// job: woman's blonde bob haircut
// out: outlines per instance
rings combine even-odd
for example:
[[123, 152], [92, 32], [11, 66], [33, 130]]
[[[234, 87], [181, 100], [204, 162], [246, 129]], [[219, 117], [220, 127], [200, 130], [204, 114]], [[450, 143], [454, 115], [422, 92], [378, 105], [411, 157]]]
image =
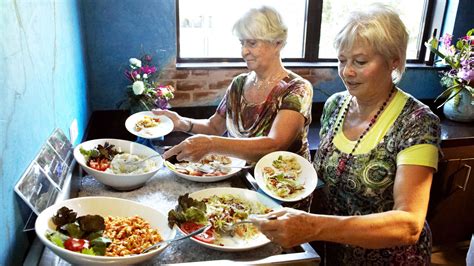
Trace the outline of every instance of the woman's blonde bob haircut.
[[268, 41], [273, 43], [280, 42], [284, 45], [287, 39], [288, 29], [281, 16], [274, 8], [267, 6], [263, 6], [259, 8], [252, 8], [241, 17], [233, 26], [233, 34], [241, 40], [246, 40], [251, 39]]
[[406, 29], [398, 14], [391, 8], [385, 5], [379, 4], [373, 4], [366, 8], [356, 11], [351, 12], [347, 20], [335, 37], [334, 46], [338, 52], [347, 49], [351, 49], [355, 42], [361, 41], [367, 44], [379, 54], [383, 56], [388, 61], [395, 59], [399, 59], [399, 65], [392, 71], [392, 79], [395, 84], [399, 82], [405, 70], [406, 60], [406, 53], [408, 42], [408, 34]]

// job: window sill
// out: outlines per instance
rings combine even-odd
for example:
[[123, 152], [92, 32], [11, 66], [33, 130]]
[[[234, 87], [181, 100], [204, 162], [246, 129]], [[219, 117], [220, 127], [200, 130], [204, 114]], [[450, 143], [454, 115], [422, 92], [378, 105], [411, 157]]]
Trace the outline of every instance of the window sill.
[[[193, 69], [217, 69], [246, 68], [246, 64], [243, 62], [205, 62], [197, 63], [194, 62], [190, 63], [176, 63], [176, 69], [180, 70]], [[283, 62], [283, 65], [288, 68], [337, 68], [337, 62], [316, 62], [312, 63], [308, 62]], [[435, 65], [427, 65], [423, 63], [409, 63], [406, 65], [407, 69], [443, 69], [447, 66]]]

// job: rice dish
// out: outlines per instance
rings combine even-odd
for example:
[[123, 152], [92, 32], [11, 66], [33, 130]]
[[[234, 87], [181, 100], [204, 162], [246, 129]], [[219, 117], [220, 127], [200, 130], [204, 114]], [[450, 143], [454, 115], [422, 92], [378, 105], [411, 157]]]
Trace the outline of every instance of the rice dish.
[[147, 157], [143, 156], [134, 155], [127, 153], [122, 153], [124, 154], [119, 154], [114, 157], [109, 168], [104, 172], [115, 174], [141, 174], [149, 172], [156, 169], [157, 166], [155, 161], [151, 159], [146, 160], [140, 163], [130, 163], [135, 162], [142, 160]]

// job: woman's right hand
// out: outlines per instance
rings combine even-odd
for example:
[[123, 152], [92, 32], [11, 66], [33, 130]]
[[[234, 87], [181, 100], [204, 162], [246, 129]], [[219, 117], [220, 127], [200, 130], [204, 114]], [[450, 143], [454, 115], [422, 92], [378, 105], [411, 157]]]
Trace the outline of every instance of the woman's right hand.
[[156, 115], [162, 115], [167, 117], [171, 119], [172, 121], [174, 126], [173, 131], [187, 131], [189, 128], [189, 122], [185, 121], [187, 120], [181, 116], [176, 112], [167, 110], [159, 109], [153, 109], [152, 112]]

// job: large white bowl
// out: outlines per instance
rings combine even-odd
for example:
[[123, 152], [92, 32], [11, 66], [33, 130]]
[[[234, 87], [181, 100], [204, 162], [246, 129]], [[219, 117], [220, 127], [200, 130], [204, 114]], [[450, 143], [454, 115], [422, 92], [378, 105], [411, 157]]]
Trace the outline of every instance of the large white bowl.
[[154, 155], [159, 155], [159, 153], [148, 147], [138, 143], [125, 140], [113, 139], [96, 139], [94, 140], [87, 141], [76, 146], [74, 150], [74, 155], [75, 159], [87, 173], [95, 178], [100, 182], [113, 188], [119, 190], [131, 190], [143, 186], [147, 180], [154, 176], [163, 165], [163, 160], [161, 156], [158, 156], [150, 159], [155, 161], [157, 166], [155, 170], [141, 174], [114, 174], [96, 170], [86, 165], [85, 157], [80, 152], [81, 147], [86, 150], [94, 149], [99, 144], [103, 145], [107, 142], [114, 145], [123, 152], [146, 157]]
[[35, 223], [35, 231], [40, 240], [51, 250], [57, 255], [63, 259], [73, 264], [84, 265], [126, 265], [139, 263], [148, 260], [162, 252], [167, 247], [166, 243], [157, 249], [144, 254], [134, 255], [123, 257], [112, 257], [88, 255], [75, 252], [59, 247], [54, 244], [46, 238], [47, 230], [55, 230], [55, 226], [51, 218], [56, 214], [57, 210], [64, 206], [73, 210], [80, 216], [89, 214], [93, 215], [127, 217], [137, 215], [149, 222], [152, 228], [157, 229], [163, 239], [169, 239], [174, 238], [177, 230], [168, 228], [168, 223], [167, 216], [154, 208], [132, 201], [123, 199], [108, 197], [82, 197], [72, 199], [57, 203], [49, 207], [40, 213]]
[[[301, 156], [297, 154], [291, 152], [283, 151], [277, 151], [268, 154], [261, 158], [257, 163], [255, 167], [254, 172], [255, 178], [260, 188], [268, 195], [280, 201], [289, 202], [293, 202], [301, 200], [305, 198], [311, 194], [315, 189], [317, 185], [318, 179], [317, 174], [313, 166], [308, 160]], [[301, 172], [296, 180], [296, 181], [304, 186], [304, 189], [299, 193], [297, 193], [293, 196], [285, 198], [280, 197], [267, 187], [264, 177], [263, 172], [264, 167], [271, 167], [274, 160], [275, 160], [280, 156], [294, 156], [301, 167]]]

